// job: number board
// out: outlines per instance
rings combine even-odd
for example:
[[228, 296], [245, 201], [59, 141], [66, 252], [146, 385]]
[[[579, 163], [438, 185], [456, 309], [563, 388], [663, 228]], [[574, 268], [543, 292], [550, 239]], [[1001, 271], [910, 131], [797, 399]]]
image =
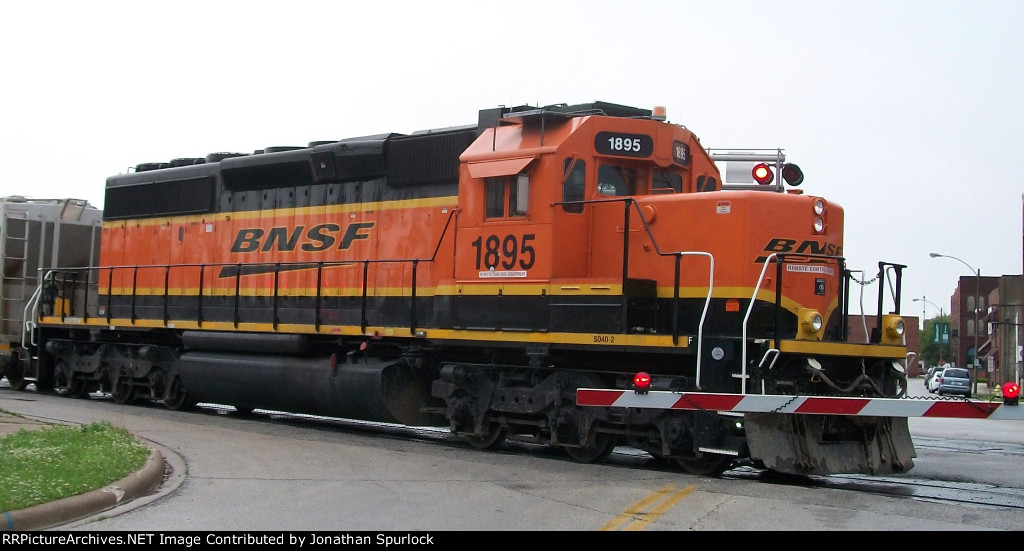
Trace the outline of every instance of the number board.
[[683, 142], [678, 141], [674, 141], [673, 146], [673, 162], [682, 166], [689, 166], [690, 162], [690, 152], [689, 145]]
[[650, 136], [637, 134], [631, 134], [608, 132], [599, 132], [595, 138], [595, 149], [599, 154], [614, 155], [637, 157], [649, 157], [653, 152], [653, 140]]

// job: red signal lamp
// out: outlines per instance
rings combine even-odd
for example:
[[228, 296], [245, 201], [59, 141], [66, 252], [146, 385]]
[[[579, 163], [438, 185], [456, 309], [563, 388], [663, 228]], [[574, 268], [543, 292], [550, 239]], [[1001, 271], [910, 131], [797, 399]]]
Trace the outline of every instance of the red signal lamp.
[[1005, 405], [1018, 405], [1018, 403], [1020, 392], [1020, 386], [1014, 382], [1007, 382], [1002, 387], [1003, 400]]
[[760, 185], [766, 185], [771, 184], [774, 180], [774, 173], [771, 168], [767, 163], [759, 163], [754, 166], [751, 173], [754, 180]]
[[651, 382], [651, 378], [649, 374], [645, 372], [637, 372], [633, 378], [633, 388], [636, 393], [641, 394], [647, 394], [650, 388]]

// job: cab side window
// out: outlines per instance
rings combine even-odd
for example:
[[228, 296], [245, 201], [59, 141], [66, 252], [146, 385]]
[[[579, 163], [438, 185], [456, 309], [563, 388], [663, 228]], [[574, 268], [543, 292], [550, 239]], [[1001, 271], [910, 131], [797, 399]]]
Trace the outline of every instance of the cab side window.
[[700, 175], [697, 179], [696, 186], [696, 192], [717, 191], [717, 182], [716, 178], [704, 175]]
[[529, 176], [525, 173], [517, 175], [490, 177], [485, 180], [485, 218], [521, 217], [527, 215], [529, 192]]
[[[568, 173], [563, 184], [562, 202], [579, 201], [584, 200], [585, 178], [585, 162], [580, 160], [566, 159], [564, 165], [564, 171]], [[562, 204], [562, 210], [567, 213], [582, 213], [584, 205], [580, 203]]]
[[681, 175], [665, 171], [659, 171], [655, 170], [652, 175], [651, 188], [652, 193], [680, 193], [682, 190], [682, 180]]

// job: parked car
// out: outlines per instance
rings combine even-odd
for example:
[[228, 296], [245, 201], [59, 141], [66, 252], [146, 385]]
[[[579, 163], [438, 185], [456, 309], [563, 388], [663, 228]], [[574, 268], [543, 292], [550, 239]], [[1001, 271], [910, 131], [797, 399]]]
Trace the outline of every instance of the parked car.
[[972, 393], [970, 374], [966, 368], [947, 368], [937, 377], [938, 383], [938, 395], [943, 396], [948, 394], [961, 395], [970, 398]]
[[938, 380], [942, 373], [944, 368], [940, 366], [933, 366], [927, 372], [925, 380], [925, 388], [931, 393], [935, 393], [938, 389]]

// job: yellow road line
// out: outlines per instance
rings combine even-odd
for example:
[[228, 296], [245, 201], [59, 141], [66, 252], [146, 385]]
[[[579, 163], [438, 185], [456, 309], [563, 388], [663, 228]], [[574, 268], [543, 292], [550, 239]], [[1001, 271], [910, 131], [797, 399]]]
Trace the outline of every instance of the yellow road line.
[[[674, 485], [668, 484], [647, 497], [630, 506], [620, 514], [600, 528], [599, 531], [614, 531], [631, 519], [635, 519], [632, 523], [626, 526], [622, 531], [638, 531], [642, 530], [668, 510], [684, 497], [692, 493], [695, 488], [691, 485], [668, 495], [676, 489]], [[657, 506], [647, 512], [647, 508], [660, 501]]]

